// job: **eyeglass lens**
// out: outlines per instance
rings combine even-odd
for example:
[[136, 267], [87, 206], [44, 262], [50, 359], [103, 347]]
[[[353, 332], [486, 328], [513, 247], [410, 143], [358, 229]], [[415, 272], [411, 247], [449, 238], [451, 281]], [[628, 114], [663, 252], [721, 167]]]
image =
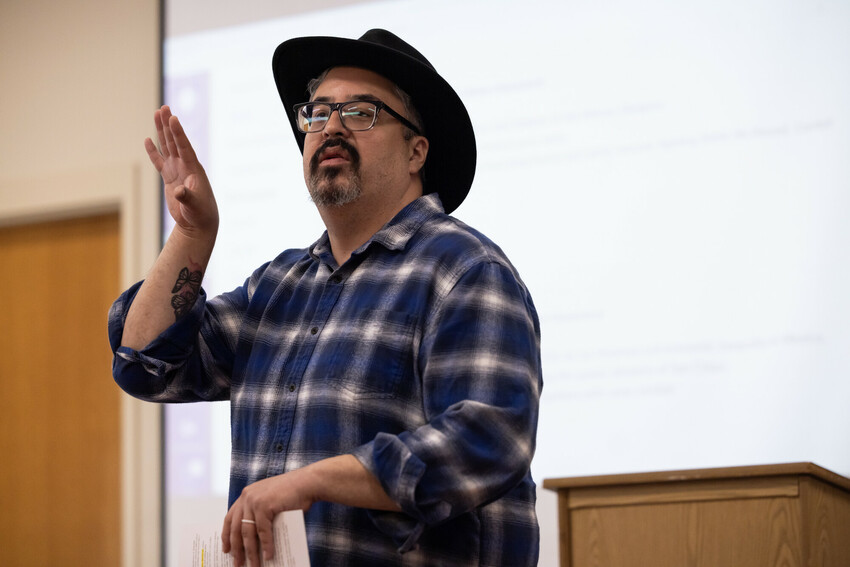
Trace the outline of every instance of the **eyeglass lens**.
[[[360, 101], [353, 101], [338, 108], [343, 126], [352, 131], [368, 130], [373, 126], [377, 112], [376, 104]], [[322, 131], [329, 120], [333, 111], [331, 105], [326, 103], [311, 103], [302, 107], [298, 113], [298, 125], [302, 132], [317, 132]]]

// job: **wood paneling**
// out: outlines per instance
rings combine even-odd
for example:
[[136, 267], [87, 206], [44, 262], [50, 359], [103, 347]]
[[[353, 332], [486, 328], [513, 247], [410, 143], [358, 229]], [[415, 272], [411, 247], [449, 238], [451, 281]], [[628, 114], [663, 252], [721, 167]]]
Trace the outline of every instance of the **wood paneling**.
[[805, 526], [805, 541], [807, 545], [804, 551], [807, 566], [850, 566], [850, 491], [842, 490], [832, 485], [826, 484], [810, 478], [801, 479], [803, 491], [801, 502], [804, 516], [810, 520]]
[[763, 498], [750, 501], [727, 501], [593, 508], [577, 511], [572, 516], [572, 565], [592, 567], [725, 567], [729, 566], [764, 567], [801, 567], [799, 517], [796, 500], [789, 498]]
[[0, 352], [0, 377], [2, 408], [0, 423], [1, 486], [0, 555], [4, 564], [33, 566], [64, 565], [119, 565], [121, 561], [120, 500], [120, 394], [110, 375], [111, 356], [106, 337], [106, 312], [119, 291], [119, 224], [117, 214], [0, 229], [0, 301], [2, 305]]

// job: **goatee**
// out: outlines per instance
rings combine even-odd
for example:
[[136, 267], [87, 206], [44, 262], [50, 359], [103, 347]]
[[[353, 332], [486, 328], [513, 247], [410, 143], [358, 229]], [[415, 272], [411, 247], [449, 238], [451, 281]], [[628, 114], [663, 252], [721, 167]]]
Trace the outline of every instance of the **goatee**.
[[[356, 149], [341, 138], [330, 138], [319, 147], [310, 160], [307, 184], [311, 200], [319, 207], [338, 207], [355, 201], [362, 193], [360, 174], [360, 156]], [[346, 152], [350, 160], [348, 164], [337, 166], [325, 166], [319, 169], [319, 158], [326, 149], [338, 146]], [[350, 174], [346, 176], [344, 170], [350, 167]]]

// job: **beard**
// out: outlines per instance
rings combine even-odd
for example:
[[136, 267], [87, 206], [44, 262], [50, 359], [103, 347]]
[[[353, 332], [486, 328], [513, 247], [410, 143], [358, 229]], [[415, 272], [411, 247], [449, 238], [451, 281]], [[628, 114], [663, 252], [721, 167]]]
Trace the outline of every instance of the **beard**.
[[[339, 207], [353, 202], [359, 198], [362, 192], [360, 173], [360, 156], [356, 149], [341, 138], [331, 138], [322, 144], [310, 159], [307, 180], [307, 185], [310, 196], [314, 204], [320, 207]], [[336, 147], [337, 145], [347, 152], [350, 160], [348, 164], [337, 166], [326, 166], [319, 169], [319, 157], [327, 148]], [[350, 170], [346, 174], [346, 169]]]

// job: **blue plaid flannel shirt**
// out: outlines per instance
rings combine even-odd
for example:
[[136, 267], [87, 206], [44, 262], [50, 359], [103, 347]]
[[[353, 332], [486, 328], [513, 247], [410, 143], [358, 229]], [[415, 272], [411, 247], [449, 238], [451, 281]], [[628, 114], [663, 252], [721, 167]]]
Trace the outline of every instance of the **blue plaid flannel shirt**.
[[305, 514], [312, 566], [464, 565], [513, 566], [536, 565], [539, 549], [535, 487], [529, 469], [535, 446], [539, 396], [542, 386], [539, 321], [529, 293], [502, 251], [479, 233], [444, 213], [438, 197], [431, 193], [410, 204], [338, 268], [325, 235], [307, 250], [288, 250], [254, 272], [240, 288], [208, 300], [203, 291], [192, 310], [141, 351], [119, 347], [126, 313], [140, 283], [123, 293], [110, 309], [109, 326], [115, 381], [130, 395], [156, 403], [230, 399], [232, 449], [229, 505], [247, 484], [333, 456], [350, 453], [375, 475], [404, 512], [371, 511], [319, 501]]

